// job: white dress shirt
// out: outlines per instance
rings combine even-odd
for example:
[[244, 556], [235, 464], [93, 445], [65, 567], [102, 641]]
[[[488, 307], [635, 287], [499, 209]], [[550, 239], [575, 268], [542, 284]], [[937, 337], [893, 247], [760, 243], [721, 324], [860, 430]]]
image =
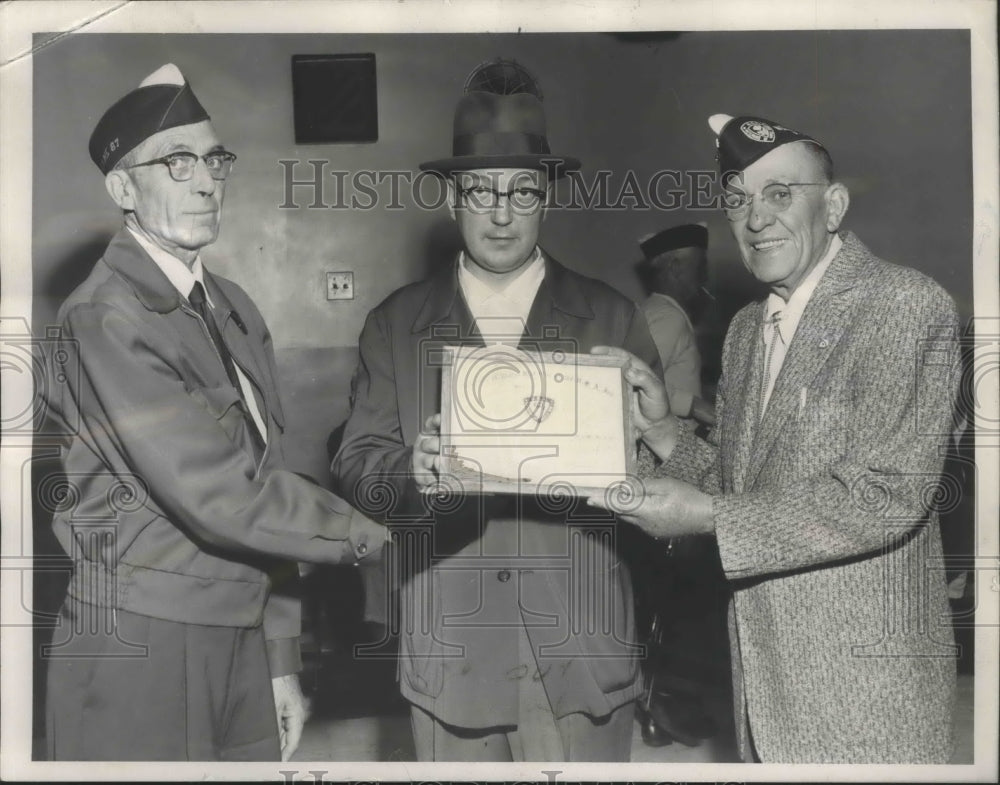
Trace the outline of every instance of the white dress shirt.
[[779, 295], [772, 292], [768, 297], [764, 311], [763, 336], [765, 347], [769, 347], [774, 335], [775, 328], [774, 314], [781, 313], [777, 324], [778, 336], [771, 354], [770, 371], [763, 393], [761, 412], [765, 410], [776, 379], [779, 373], [804, 311], [819, 282], [843, 244], [840, 237], [835, 233], [830, 246], [822, 259], [806, 276], [792, 293], [787, 302]]
[[532, 259], [524, 265], [515, 279], [504, 282], [499, 289], [479, 279], [468, 269], [471, 263], [464, 251], [460, 254], [458, 275], [460, 287], [485, 343], [490, 344], [501, 343], [516, 346], [524, 331], [529, 312], [545, 273], [544, 257], [536, 245]]
[[[196, 258], [190, 269], [179, 259], [129, 228], [131, 234], [157, 265], [186, 301], [196, 282], [201, 284], [205, 293], [206, 301], [214, 312], [214, 304], [204, 283], [204, 276], [200, 256]], [[234, 365], [240, 386], [240, 391], [263, 442], [267, 444], [267, 431], [250, 382], [235, 360]]]

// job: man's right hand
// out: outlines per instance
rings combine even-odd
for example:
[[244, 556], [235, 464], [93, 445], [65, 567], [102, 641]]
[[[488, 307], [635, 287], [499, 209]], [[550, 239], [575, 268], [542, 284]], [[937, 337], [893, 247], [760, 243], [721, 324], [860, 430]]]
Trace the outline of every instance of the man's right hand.
[[426, 421], [414, 444], [411, 462], [411, 471], [418, 488], [423, 489], [436, 483], [438, 475], [440, 455], [440, 436], [441, 414], [431, 415]]

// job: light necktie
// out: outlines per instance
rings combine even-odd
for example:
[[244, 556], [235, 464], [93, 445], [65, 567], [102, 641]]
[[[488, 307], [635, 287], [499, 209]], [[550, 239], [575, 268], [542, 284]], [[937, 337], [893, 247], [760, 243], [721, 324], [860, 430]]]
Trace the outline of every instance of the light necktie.
[[776, 348], [779, 342], [783, 341], [780, 330], [781, 310], [772, 314], [766, 323], [770, 328], [770, 338], [767, 342], [763, 372], [761, 379], [760, 402], [758, 422], [762, 421], [765, 413], [771, 389], [775, 378], [780, 370], [776, 361]]
[[250, 435], [254, 452], [255, 461], [259, 462], [265, 450], [265, 446], [260, 433], [249, 412], [246, 403], [243, 399], [242, 390], [234, 361], [222, 337], [207, 301], [203, 285], [200, 281], [196, 281], [188, 298], [191, 305], [201, 317], [205, 323], [231, 384], [240, 395], [240, 404]]

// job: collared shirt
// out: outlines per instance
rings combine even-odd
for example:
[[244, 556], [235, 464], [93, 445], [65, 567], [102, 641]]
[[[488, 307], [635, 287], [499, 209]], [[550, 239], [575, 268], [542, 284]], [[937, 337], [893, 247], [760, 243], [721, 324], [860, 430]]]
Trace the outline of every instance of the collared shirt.
[[514, 279], [507, 282], [499, 289], [477, 278], [468, 268], [473, 263], [463, 251], [460, 256], [458, 274], [460, 287], [479, 330], [486, 344], [503, 343], [516, 346], [522, 336], [531, 307], [545, 274], [544, 256], [536, 245], [532, 259], [523, 266], [520, 272]]
[[770, 345], [775, 328], [774, 315], [780, 313], [778, 324], [778, 338], [773, 348], [769, 375], [764, 392], [761, 412], [765, 409], [776, 380], [805, 309], [819, 282], [843, 244], [840, 237], [835, 233], [827, 252], [817, 265], [811, 270], [792, 293], [787, 302], [773, 292], [768, 297], [764, 310], [763, 335], [765, 347]]
[[[129, 228], [131, 234], [182, 296], [187, 301], [195, 283], [201, 283], [207, 302], [214, 312], [214, 304], [204, 284], [204, 274], [200, 256], [196, 258], [190, 269], [179, 259], [163, 249], [150, 242], [143, 236]], [[265, 445], [267, 441], [267, 430], [251, 385], [248, 379], [237, 363], [234, 364], [242, 396], [246, 403], [254, 423]]]

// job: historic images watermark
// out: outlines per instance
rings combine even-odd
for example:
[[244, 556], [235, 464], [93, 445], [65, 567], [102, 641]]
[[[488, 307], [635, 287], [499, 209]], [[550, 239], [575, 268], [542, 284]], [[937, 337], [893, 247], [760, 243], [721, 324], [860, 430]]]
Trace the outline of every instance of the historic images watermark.
[[[416, 208], [431, 211], [448, 205], [452, 197], [445, 179], [429, 171], [359, 169], [350, 171], [329, 168], [327, 159], [282, 159], [278, 161], [283, 182], [281, 209], [332, 209], [369, 210], [374, 209], [399, 210]], [[718, 177], [715, 170], [687, 170], [663, 169], [646, 176], [632, 171], [599, 170], [587, 175], [577, 171], [569, 173], [559, 188], [548, 188], [547, 209], [600, 210], [620, 211], [625, 210], [719, 210], [721, 205], [717, 184]]]

